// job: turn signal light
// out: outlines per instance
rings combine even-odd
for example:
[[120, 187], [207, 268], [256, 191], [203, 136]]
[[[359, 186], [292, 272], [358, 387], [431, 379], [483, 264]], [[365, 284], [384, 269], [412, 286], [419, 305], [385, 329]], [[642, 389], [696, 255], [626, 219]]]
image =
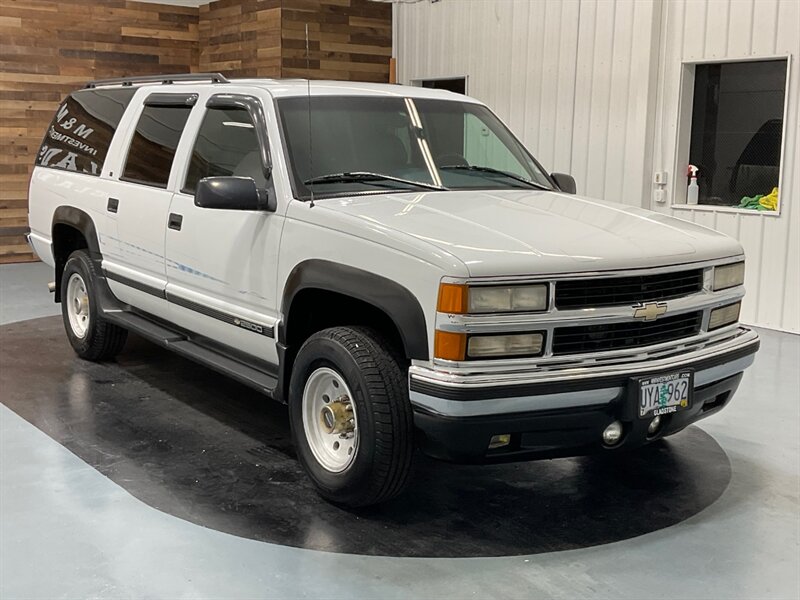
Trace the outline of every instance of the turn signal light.
[[439, 290], [439, 294], [437, 308], [438, 311], [443, 313], [464, 314], [468, 312], [468, 286], [460, 284], [441, 283]]
[[434, 341], [434, 354], [436, 358], [457, 361], [463, 361], [466, 355], [467, 337], [466, 333], [458, 333], [436, 330]]

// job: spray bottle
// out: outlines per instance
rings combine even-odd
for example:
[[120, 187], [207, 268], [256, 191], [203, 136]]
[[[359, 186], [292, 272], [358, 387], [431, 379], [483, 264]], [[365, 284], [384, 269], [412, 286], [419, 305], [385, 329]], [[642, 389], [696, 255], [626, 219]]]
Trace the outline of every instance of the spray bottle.
[[690, 164], [688, 167], [688, 174], [690, 177], [690, 182], [688, 186], [687, 197], [687, 204], [694, 205], [698, 204], [699, 189], [697, 181], [697, 173], [699, 172], [699, 168]]

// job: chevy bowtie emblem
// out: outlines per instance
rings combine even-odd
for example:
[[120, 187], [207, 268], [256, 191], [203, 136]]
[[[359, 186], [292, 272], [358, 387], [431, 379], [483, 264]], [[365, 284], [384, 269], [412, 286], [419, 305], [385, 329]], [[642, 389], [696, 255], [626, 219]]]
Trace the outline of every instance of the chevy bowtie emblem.
[[651, 302], [649, 303], [641, 303], [634, 306], [634, 312], [633, 317], [637, 319], [643, 319], [646, 321], [652, 321], [656, 319], [667, 312], [667, 304], [663, 302]]

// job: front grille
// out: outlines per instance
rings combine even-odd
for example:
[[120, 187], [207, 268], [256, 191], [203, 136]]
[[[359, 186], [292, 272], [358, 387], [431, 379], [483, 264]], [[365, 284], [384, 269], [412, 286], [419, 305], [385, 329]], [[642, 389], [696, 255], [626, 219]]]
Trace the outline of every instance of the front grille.
[[562, 355], [597, 352], [638, 347], [676, 340], [697, 334], [701, 328], [702, 310], [668, 317], [664, 317], [652, 322], [640, 321], [572, 327], [561, 327], [554, 329], [552, 351], [554, 355]]
[[690, 271], [608, 278], [590, 279], [580, 279], [556, 282], [555, 297], [555, 306], [559, 309], [576, 309], [631, 304], [672, 299], [698, 292], [703, 289], [703, 269], [696, 269]]

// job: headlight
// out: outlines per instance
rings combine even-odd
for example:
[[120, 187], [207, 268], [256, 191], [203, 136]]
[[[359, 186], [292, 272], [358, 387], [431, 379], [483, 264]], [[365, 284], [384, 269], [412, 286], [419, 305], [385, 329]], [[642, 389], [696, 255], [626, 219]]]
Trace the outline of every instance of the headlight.
[[533, 356], [541, 354], [543, 345], [544, 337], [542, 333], [528, 333], [524, 334], [502, 335], [483, 335], [469, 337], [467, 355], [471, 358], [489, 358], [503, 356]]
[[713, 290], [718, 291], [744, 284], [744, 280], [745, 262], [739, 262], [715, 267], [713, 278]]
[[533, 312], [546, 310], [548, 306], [548, 284], [542, 284], [523, 286], [468, 286], [461, 284], [451, 284], [445, 283], [440, 286], [438, 305], [439, 312], [462, 314], [467, 313], [471, 314], [515, 312]]
[[708, 327], [708, 331], [713, 330], [738, 321], [740, 312], [741, 303], [737, 302], [729, 305], [712, 310], [711, 312]]
[[436, 330], [434, 341], [434, 357], [454, 361], [463, 361], [469, 359], [487, 359], [505, 357], [509, 358], [542, 355], [545, 337], [543, 332], [520, 333], [514, 334], [469, 335], [462, 332], [451, 332]]

